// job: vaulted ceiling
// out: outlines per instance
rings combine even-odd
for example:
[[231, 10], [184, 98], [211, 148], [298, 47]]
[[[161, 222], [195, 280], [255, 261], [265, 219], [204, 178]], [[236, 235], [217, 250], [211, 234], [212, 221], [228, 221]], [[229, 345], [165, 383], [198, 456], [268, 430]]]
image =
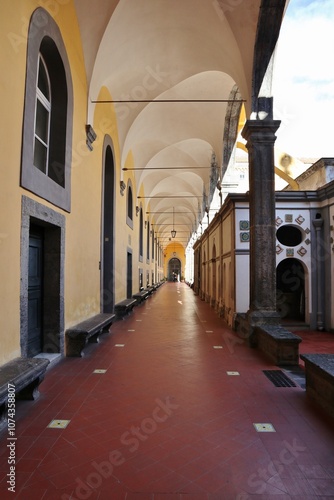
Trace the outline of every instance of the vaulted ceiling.
[[[209, 201], [212, 184], [213, 163], [218, 165], [218, 177], [221, 173], [225, 120], [231, 91], [236, 85], [245, 104], [246, 117], [250, 114], [251, 106], [254, 50], [261, 0], [97, 0], [93, 3], [89, 0], [75, 0], [83, 46], [89, 90], [89, 112], [93, 117], [95, 106], [104, 105], [94, 103], [102, 87], [107, 87], [113, 100], [116, 113], [121, 153], [121, 164], [118, 168], [124, 168], [128, 155], [132, 153], [137, 197], [143, 187], [145, 200], [136, 199], [135, 204], [142, 202], [163, 243], [168, 242], [174, 219], [177, 232], [176, 240], [185, 245], [203, 213], [203, 205]], [[122, 176], [128, 173], [122, 169]]]

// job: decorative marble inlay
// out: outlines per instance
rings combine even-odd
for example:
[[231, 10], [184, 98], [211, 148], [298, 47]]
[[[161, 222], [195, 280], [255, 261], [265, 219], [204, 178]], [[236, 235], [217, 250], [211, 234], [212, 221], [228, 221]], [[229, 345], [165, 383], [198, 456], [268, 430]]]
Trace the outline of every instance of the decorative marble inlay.
[[305, 218], [301, 215], [299, 215], [295, 220], [300, 226], [305, 220]]
[[308, 238], [305, 240], [305, 244], [309, 245], [311, 242]]
[[279, 244], [277, 245], [276, 246], [276, 253], [279, 254], [283, 251], [283, 249]]
[[248, 232], [241, 232], [240, 235], [240, 241], [243, 242], [249, 242], [250, 240], [250, 233]]
[[57, 420], [52, 420], [47, 427], [49, 428], [53, 428], [64, 429], [67, 427], [70, 422], [70, 420], [63, 420], [55, 419]]
[[239, 222], [239, 226], [240, 230], [244, 230], [242, 231], [248, 230], [250, 229], [250, 225], [248, 220], [242, 220]]
[[286, 256], [289, 257], [294, 257], [294, 250], [293, 248], [289, 248], [287, 249], [286, 250]]
[[306, 228], [305, 231], [306, 234], [309, 234], [310, 233], [310, 229], [308, 228]]
[[296, 252], [302, 257], [307, 253], [307, 251], [303, 246]]
[[276, 226], [280, 226], [283, 222], [283, 220], [278, 216], [276, 219], [275, 224], [276, 222]]
[[288, 223], [292, 223], [293, 219], [293, 215], [291, 214], [285, 214], [285, 222]]
[[255, 423], [253, 424], [257, 432], [276, 432], [274, 426], [270, 423]]

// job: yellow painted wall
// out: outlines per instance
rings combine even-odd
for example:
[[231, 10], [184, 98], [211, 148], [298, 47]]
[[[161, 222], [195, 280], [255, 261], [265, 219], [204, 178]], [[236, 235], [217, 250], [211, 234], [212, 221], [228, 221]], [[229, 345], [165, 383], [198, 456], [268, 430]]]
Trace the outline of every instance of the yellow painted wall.
[[[137, 186], [135, 177], [131, 171], [123, 172], [122, 167], [135, 167], [131, 150], [123, 166], [121, 165], [116, 113], [111, 104], [96, 105], [88, 115], [88, 91], [82, 46], [73, 0], [25, 0], [17, 2], [4, 2], [0, 18], [2, 41], [0, 45], [0, 57], [6, 73], [2, 73], [0, 79], [1, 139], [0, 193], [2, 205], [0, 212], [0, 296], [1, 304], [0, 327], [0, 365], [20, 355], [20, 269], [21, 199], [24, 195], [63, 215], [65, 219], [65, 329], [74, 324], [100, 312], [100, 282], [102, 189], [104, 137], [110, 135], [113, 145], [115, 172], [115, 303], [126, 297], [126, 250], [131, 247], [133, 254], [133, 294], [139, 289], [139, 267], [143, 268], [144, 282], [148, 271], [151, 281], [152, 273], [156, 268], [156, 255], [153, 261], [150, 246], [150, 262], [146, 261], [146, 232], [144, 228], [144, 261], [139, 263], [139, 219], [136, 215], [137, 196], [145, 196], [143, 185]], [[26, 71], [27, 39], [30, 18], [35, 9], [43, 6], [57, 23], [63, 38], [71, 71], [74, 103], [73, 118], [71, 186], [71, 213], [66, 212], [32, 193], [20, 187], [22, 136]], [[133, 230], [126, 224], [127, 202], [126, 190], [121, 196], [120, 187], [121, 179], [127, 184], [129, 179], [132, 183], [133, 195]], [[97, 135], [92, 152], [86, 147], [86, 127], [89, 115], [94, 117], [91, 124]], [[101, 88], [98, 98], [107, 100], [112, 98], [105, 88]], [[184, 270], [184, 250], [178, 252]], [[143, 199], [144, 221], [147, 208], [145, 199]]]
[[[0, 214], [0, 248], [2, 264], [0, 270], [0, 295], [2, 312], [0, 319], [1, 337], [0, 364], [20, 355], [20, 243], [21, 221], [21, 198], [23, 194], [66, 216], [65, 265], [65, 322], [67, 327], [78, 319], [99, 311], [99, 272], [98, 267], [100, 251], [98, 244], [100, 227], [101, 163], [98, 151], [89, 152], [86, 146], [85, 128], [87, 111], [87, 85], [79, 31], [72, 0], [59, 2], [53, 1], [46, 2], [26, 0], [22, 2], [6, 2], [2, 7], [0, 28], [3, 38], [0, 47], [0, 59], [7, 72], [0, 77], [1, 93], [0, 98], [1, 116], [7, 118], [1, 121], [1, 141], [2, 163], [0, 169], [1, 180], [0, 184], [2, 207]], [[60, 28], [67, 51], [72, 76], [74, 100], [73, 135], [72, 194], [72, 208], [69, 214], [20, 187], [20, 178], [22, 135], [26, 66], [27, 38], [30, 17], [35, 9], [41, 6], [48, 10]]]
[[2, 119], [0, 125], [1, 142], [0, 191], [1, 195], [0, 226], [0, 256], [1, 260], [0, 273], [0, 299], [1, 307], [0, 324], [1, 338], [0, 363], [10, 359], [20, 354], [20, 319], [19, 315], [20, 301], [20, 228], [21, 218], [20, 214], [21, 194], [19, 190], [22, 118], [22, 112], [25, 78], [26, 33], [27, 29], [22, 20], [24, 18], [29, 19], [32, 2], [28, 1], [16, 6], [17, 2], [4, 2], [0, 19], [0, 28], [2, 36], [0, 47], [0, 58], [2, 62], [2, 67], [6, 69], [6, 74], [2, 72], [0, 78], [0, 106]]
[[[115, 182], [115, 239], [116, 243], [115, 252], [115, 303], [125, 298], [126, 294], [126, 251], [131, 233], [131, 229], [126, 224], [126, 203], [127, 199], [126, 188], [121, 196], [120, 183], [123, 179], [126, 185], [129, 178], [123, 178], [121, 167], [118, 132], [117, 127], [117, 119], [113, 104], [98, 104], [95, 107], [93, 128], [97, 135], [97, 139], [93, 146], [99, 157], [99, 167], [100, 195], [99, 204], [97, 207], [101, 215], [102, 205], [102, 201], [101, 197], [102, 191], [103, 161], [103, 147], [105, 136], [110, 136], [113, 146]], [[107, 89], [103, 87], [100, 92], [97, 100], [112, 100], [112, 97]], [[131, 153], [129, 154], [127, 162], [128, 167], [132, 166], [133, 161]], [[101, 230], [101, 220], [98, 228]]]
[[172, 242], [164, 248], [164, 277], [167, 278], [168, 276], [168, 265], [169, 261], [173, 258], [178, 258], [181, 262], [181, 271], [183, 276], [184, 276], [185, 266], [185, 250], [183, 246], [179, 243], [175, 242], [176, 243]]

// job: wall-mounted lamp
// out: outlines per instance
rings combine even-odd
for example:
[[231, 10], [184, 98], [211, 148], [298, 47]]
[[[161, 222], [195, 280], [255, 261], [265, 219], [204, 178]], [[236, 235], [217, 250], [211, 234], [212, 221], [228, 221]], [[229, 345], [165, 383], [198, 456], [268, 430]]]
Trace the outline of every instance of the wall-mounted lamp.
[[120, 183], [120, 193], [123, 197], [124, 196], [124, 192], [126, 188], [126, 186], [125, 182], [121, 180]]
[[171, 230], [171, 234], [172, 238], [175, 238], [176, 236], [176, 230], [174, 228], [174, 206], [173, 208], [173, 229]]
[[86, 128], [86, 144], [89, 150], [92, 151], [93, 149], [92, 143], [95, 141], [97, 136], [95, 132], [90, 124], [87, 124], [85, 128]]

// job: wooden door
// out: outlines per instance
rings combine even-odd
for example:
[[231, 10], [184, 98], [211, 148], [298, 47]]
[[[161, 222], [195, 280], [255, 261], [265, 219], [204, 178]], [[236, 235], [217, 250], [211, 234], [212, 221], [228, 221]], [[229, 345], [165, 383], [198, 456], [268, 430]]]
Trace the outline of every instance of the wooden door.
[[43, 325], [43, 231], [35, 229], [31, 231], [29, 239], [29, 259], [28, 292], [28, 341], [27, 354], [31, 358], [42, 351]]

